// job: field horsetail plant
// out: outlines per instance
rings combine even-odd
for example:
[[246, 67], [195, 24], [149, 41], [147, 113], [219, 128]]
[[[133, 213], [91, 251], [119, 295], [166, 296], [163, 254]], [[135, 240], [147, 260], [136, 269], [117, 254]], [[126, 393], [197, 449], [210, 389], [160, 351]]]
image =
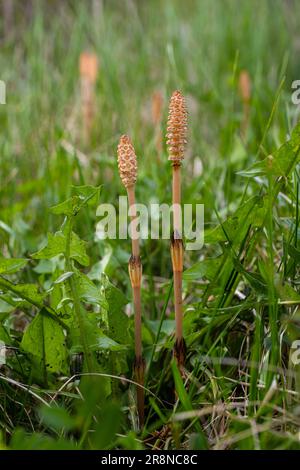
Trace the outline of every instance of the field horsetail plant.
[[174, 356], [179, 369], [182, 371], [184, 365], [186, 348], [183, 336], [183, 321], [182, 298], [182, 285], [183, 255], [184, 251], [182, 237], [181, 202], [181, 163], [184, 157], [184, 150], [186, 142], [187, 126], [187, 111], [184, 97], [180, 91], [175, 91], [172, 95], [169, 106], [169, 112], [167, 126], [167, 142], [169, 158], [172, 164], [173, 178], [172, 186], [173, 208], [173, 234], [171, 244], [171, 252], [174, 280], [174, 293], [175, 315], [176, 328], [175, 335]]
[[123, 135], [120, 139], [118, 147], [118, 163], [120, 178], [127, 191], [128, 200], [129, 204], [132, 223], [131, 224], [132, 231], [131, 235], [132, 241], [132, 254], [130, 258], [128, 266], [133, 295], [135, 322], [135, 354], [134, 373], [136, 381], [139, 384], [137, 388], [137, 404], [140, 428], [144, 422], [144, 375], [145, 365], [142, 353], [142, 335], [141, 304], [141, 289], [142, 267], [140, 255], [139, 237], [136, 231], [135, 220], [137, 216], [135, 205], [135, 185], [137, 178], [137, 159], [134, 148], [128, 135]]

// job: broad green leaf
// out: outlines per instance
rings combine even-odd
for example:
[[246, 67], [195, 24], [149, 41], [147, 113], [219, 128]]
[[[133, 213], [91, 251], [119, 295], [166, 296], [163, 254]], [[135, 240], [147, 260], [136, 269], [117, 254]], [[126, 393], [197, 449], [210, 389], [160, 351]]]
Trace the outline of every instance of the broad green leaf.
[[81, 204], [81, 208], [82, 207], [87, 204], [96, 204], [98, 203], [101, 191], [101, 186], [97, 187], [96, 187], [89, 185], [85, 185], [81, 186], [72, 186], [72, 194], [76, 196], [80, 199]]
[[[65, 254], [66, 250], [66, 239], [65, 234], [61, 231], [54, 233], [54, 235], [50, 233], [48, 235], [48, 241], [46, 246], [37, 252], [32, 255], [32, 259], [50, 259], [56, 256], [61, 254]], [[71, 235], [70, 252], [70, 257], [75, 260], [80, 264], [84, 266], [89, 266], [89, 258], [86, 252], [86, 242], [82, 241], [73, 231]]]
[[65, 252], [66, 246], [66, 239], [64, 234], [60, 231], [54, 234], [48, 233], [48, 238], [47, 245], [32, 255], [33, 260], [34, 259], [50, 259], [57, 255], [62, 254]]
[[38, 291], [38, 286], [34, 284], [19, 284], [15, 285], [6, 279], [1, 277], [0, 280], [1, 285], [7, 292], [5, 295], [4, 300], [11, 305], [15, 307], [24, 304], [25, 301], [31, 304], [40, 306], [43, 301], [44, 295]]
[[99, 305], [106, 309], [107, 309], [107, 303], [103, 292], [93, 282], [89, 277], [79, 271], [76, 271], [75, 276], [76, 288], [79, 298], [83, 301], [93, 304]]
[[67, 358], [67, 352], [65, 342], [65, 337], [64, 332], [61, 326], [47, 314], [47, 313], [43, 308], [35, 317], [25, 330], [21, 343], [21, 348], [34, 357], [43, 370], [45, 367], [50, 373], [59, 372], [66, 372]]
[[[89, 361], [91, 369], [95, 372], [107, 374], [111, 373], [110, 364], [108, 360], [107, 352], [104, 350], [105, 355], [102, 358], [99, 354], [96, 359], [95, 351], [99, 351], [100, 348], [99, 343], [99, 339], [102, 335], [102, 331], [98, 328], [98, 320], [95, 313], [87, 314], [85, 310], [81, 307], [80, 314], [80, 320], [77, 315], [74, 316], [70, 330], [70, 338], [72, 346], [70, 354], [84, 352], [83, 340], [90, 353]], [[101, 399], [102, 399], [111, 394], [111, 379], [108, 377], [102, 377], [99, 386], [100, 386], [98, 392], [102, 394]], [[87, 363], [84, 356], [84, 364], [83, 371], [86, 371]]]
[[104, 349], [112, 351], [121, 351], [126, 350], [126, 346], [118, 343], [112, 339], [102, 333], [99, 333], [98, 340], [98, 345], [100, 349]]
[[70, 324], [70, 329], [69, 333], [72, 346], [71, 350], [72, 354], [77, 353], [83, 353], [84, 349], [83, 340], [91, 351], [95, 351], [100, 348], [98, 348], [98, 343], [99, 329], [97, 323], [97, 319], [95, 314], [87, 315], [85, 311], [82, 307], [80, 311], [81, 316], [79, 320], [77, 315], [74, 315]]
[[53, 206], [50, 210], [53, 214], [60, 215], [65, 215], [69, 217], [75, 216], [82, 208], [88, 204], [98, 202], [99, 197], [100, 193], [101, 187], [95, 187], [87, 185], [85, 186], [73, 186], [72, 191], [73, 195], [65, 201], [57, 205]]
[[24, 267], [28, 262], [28, 260], [27, 259], [9, 258], [4, 258], [0, 257], [0, 274], [12, 274], [18, 271]]
[[83, 266], [88, 266], [90, 261], [89, 257], [86, 252], [86, 242], [82, 240], [78, 237], [76, 233], [72, 232], [71, 239], [70, 253], [70, 257], [75, 260], [80, 264]]
[[41, 259], [38, 263], [33, 269], [33, 271], [39, 274], [45, 274], [52, 273], [55, 271], [56, 267], [56, 260]]
[[65, 215], [70, 217], [74, 215], [74, 209], [78, 203], [78, 198], [76, 197], [71, 197], [66, 200], [50, 208], [50, 212], [57, 215]]
[[34, 284], [17, 284], [19, 285], [14, 285], [14, 292], [20, 295], [21, 298], [28, 301], [34, 303], [41, 304], [43, 300], [45, 294], [41, 294], [38, 290], [38, 286]]
[[112, 258], [113, 250], [111, 246], [107, 245], [104, 250], [104, 254], [101, 259], [92, 266], [88, 274], [88, 277], [92, 280], [99, 280], [107, 268]]
[[123, 344], [128, 344], [129, 340], [128, 329], [128, 319], [127, 315], [123, 312], [124, 307], [128, 302], [126, 298], [122, 292], [110, 283], [108, 282], [105, 289], [105, 296], [108, 303], [108, 313], [109, 337], [118, 343]]
[[190, 268], [184, 271], [183, 275], [183, 279], [189, 281], [199, 280], [204, 277], [210, 280], [214, 279], [219, 269], [222, 264], [222, 257], [212, 258], [203, 260], [196, 263]]

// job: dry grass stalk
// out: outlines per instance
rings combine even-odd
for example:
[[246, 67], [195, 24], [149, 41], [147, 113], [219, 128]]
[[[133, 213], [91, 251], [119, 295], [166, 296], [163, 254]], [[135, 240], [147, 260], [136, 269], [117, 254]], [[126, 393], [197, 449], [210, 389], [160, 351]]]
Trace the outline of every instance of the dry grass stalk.
[[251, 90], [251, 79], [249, 74], [247, 70], [241, 70], [239, 77], [239, 90], [242, 101], [243, 107], [243, 117], [241, 127], [241, 134], [245, 139], [249, 124], [250, 112]]
[[97, 57], [94, 53], [84, 52], [80, 56], [79, 64], [81, 87], [81, 102], [82, 110], [83, 130], [83, 134], [84, 142], [88, 143], [90, 136], [95, 116], [95, 85], [97, 77], [98, 71], [98, 61]]
[[131, 211], [132, 243], [132, 254], [129, 261], [128, 269], [133, 293], [133, 297], [135, 317], [135, 356], [134, 373], [136, 382], [142, 387], [137, 387], [137, 404], [140, 427], [142, 427], [144, 422], [144, 389], [142, 388], [144, 384], [144, 375], [145, 365], [142, 353], [142, 330], [141, 307], [141, 289], [142, 267], [140, 255], [139, 239], [134, 222], [137, 216], [135, 208], [135, 185], [137, 178], [137, 160], [134, 148], [129, 137], [125, 135], [120, 138], [118, 149], [118, 162], [120, 177], [127, 191], [129, 206]]
[[180, 91], [175, 91], [172, 95], [169, 107], [169, 113], [167, 127], [167, 142], [169, 159], [172, 163], [173, 179], [172, 185], [173, 205], [173, 235], [171, 243], [171, 252], [174, 281], [174, 294], [175, 314], [176, 328], [175, 335], [174, 356], [180, 370], [183, 370], [185, 359], [185, 342], [183, 336], [183, 321], [182, 298], [182, 284], [183, 256], [184, 252], [181, 229], [181, 163], [184, 157], [184, 151], [186, 142], [187, 126], [187, 113], [185, 100]]

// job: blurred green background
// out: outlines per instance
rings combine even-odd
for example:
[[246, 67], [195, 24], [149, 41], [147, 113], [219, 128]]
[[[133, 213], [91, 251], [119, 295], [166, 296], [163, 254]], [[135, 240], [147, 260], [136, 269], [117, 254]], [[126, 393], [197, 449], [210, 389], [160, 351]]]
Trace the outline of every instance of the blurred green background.
[[[0, 106], [0, 163], [1, 218], [12, 223], [15, 205], [24, 212], [24, 220], [39, 231], [43, 231], [49, 222], [43, 209], [65, 197], [70, 183], [78, 178], [71, 156], [61, 146], [62, 138], [87, 155], [82, 170], [85, 180], [106, 184], [107, 166], [114, 171], [113, 183], [104, 187], [104, 197], [111, 202], [120, 186], [115, 172], [116, 144], [121, 133], [130, 133], [139, 158], [141, 184], [140, 199], [146, 199], [155, 186], [158, 193], [166, 187], [165, 158], [158, 163], [155, 152], [155, 139], [151, 114], [152, 95], [158, 90], [164, 98], [162, 129], [164, 134], [167, 102], [173, 89], [180, 88], [187, 97], [189, 112], [189, 142], [186, 167], [186, 180], [204, 203], [211, 218], [214, 203], [226, 212], [236, 195], [232, 189], [243, 184], [233, 173], [252, 162], [258, 152], [267, 153], [284, 138], [296, 121], [297, 109], [291, 102], [291, 82], [300, 75], [298, 56], [300, 44], [298, 36], [299, 1], [257, 0], [240, 2], [236, 0], [138, 1], [131, 0], [57, 1], [3, 1], [0, 23], [1, 44], [0, 63], [1, 79], [7, 83], [7, 104]], [[91, 139], [84, 145], [81, 138], [79, 56], [85, 49], [96, 53], [99, 61], [99, 71], [96, 84], [96, 115]], [[241, 69], [247, 69], [251, 79], [251, 124], [247, 139], [241, 140], [239, 132], [242, 119], [242, 105], [238, 90], [238, 78]], [[200, 157], [203, 169], [201, 180], [192, 182], [194, 157]], [[270, 130], [265, 132], [280, 84], [285, 79]], [[216, 191], [212, 195], [211, 188], [217, 182]]]

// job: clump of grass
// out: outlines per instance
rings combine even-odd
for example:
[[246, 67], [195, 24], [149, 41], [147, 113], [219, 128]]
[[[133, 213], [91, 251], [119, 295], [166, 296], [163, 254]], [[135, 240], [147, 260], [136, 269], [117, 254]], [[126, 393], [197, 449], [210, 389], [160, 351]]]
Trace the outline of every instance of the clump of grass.
[[98, 60], [96, 54], [88, 52], [83, 52], [80, 56], [79, 65], [81, 88], [81, 107], [83, 126], [83, 139], [86, 144], [89, 140], [92, 128], [95, 115], [95, 85], [97, 77], [98, 71]]
[[181, 164], [184, 157], [184, 150], [186, 142], [187, 126], [187, 111], [184, 97], [180, 91], [175, 91], [172, 95], [170, 102], [167, 129], [167, 142], [169, 159], [172, 163], [173, 180], [172, 184], [173, 210], [173, 236], [171, 242], [171, 252], [174, 282], [174, 293], [175, 315], [176, 326], [175, 335], [174, 356], [178, 366], [182, 371], [184, 365], [186, 348], [183, 336], [183, 321], [182, 298], [182, 282], [183, 260], [184, 248], [183, 246], [181, 224], [182, 226], [181, 215]]
[[142, 427], [144, 422], [144, 377], [145, 365], [142, 353], [142, 331], [141, 308], [141, 289], [142, 267], [140, 255], [139, 238], [136, 231], [135, 220], [137, 216], [135, 204], [135, 185], [137, 178], [137, 160], [134, 148], [128, 135], [123, 135], [120, 139], [118, 147], [118, 162], [120, 177], [127, 191], [129, 206], [130, 206], [132, 234], [132, 254], [130, 258], [128, 268], [133, 294], [135, 321], [135, 354], [134, 373], [136, 381], [139, 385], [137, 388], [137, 404], [140, 427]]

